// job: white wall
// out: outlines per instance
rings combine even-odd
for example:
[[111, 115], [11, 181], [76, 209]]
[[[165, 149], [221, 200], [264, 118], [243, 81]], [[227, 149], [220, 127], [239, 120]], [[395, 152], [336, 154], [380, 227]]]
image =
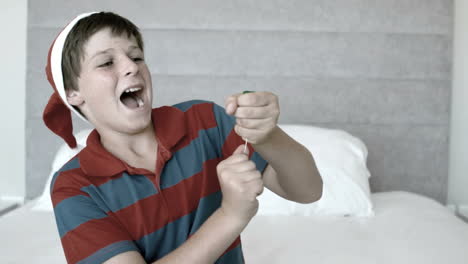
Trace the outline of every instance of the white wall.
[[464, 0], [455, 0], [455, 7], [454, 42], [452, 96], [450, 145], [449, 178], [448, 204], [468, 206], [468, 1]]
[[0, 162], [2, 171], [0, 175], [0, 199], [4, 201], [7, 200], [21, 200], [25, 194], [25, 95], [26, 73], [26, 47], [27, 25], [27, 0], [2, 0], [0, 3], [0, 25], [2, 25], [0, 46], [2, 63], [0, 63], [0, 70], [1, 90], [2, 96], [0, 106], [0, 124], [2, 125], [0, 141]]

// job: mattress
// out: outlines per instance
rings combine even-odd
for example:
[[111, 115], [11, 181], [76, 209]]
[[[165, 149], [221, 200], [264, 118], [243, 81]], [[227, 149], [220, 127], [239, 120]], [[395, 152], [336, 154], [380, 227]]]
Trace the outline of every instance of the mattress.
[[468, 263], [468, 224], [459, 219], [445, 207], [433, 200], [416, 194], [405, 192], [383, 192], [372, 194], [375, 216], [368, 218], [325, 217], [283, 216], [256, 216], [243, 232], [242, 239], [245, 258], [247, 263], [279, 263], [364, 264], [404, 264], [428, 264], [432, 263], [445, 264]]
[[[332, 264], [353, 263], [366, 264], [409, 263], [413, 264], [448, 263], [468, 263], [468, 225], [456, 217], [445, 207], [433, 200], [416, 194], [404, 192], [384, 192], [372, 194], [375, 216], [367, 218], [311, 216], [268, 216], [256, 215], [241, 235], [246, 263], [311, 263]], [[53, 213], [49, 212], [32, 211], [30, 203], [0, 218], [0, 264], [25, 263], [65, 263], [65, 259], [62, 251], [55, 224]]]

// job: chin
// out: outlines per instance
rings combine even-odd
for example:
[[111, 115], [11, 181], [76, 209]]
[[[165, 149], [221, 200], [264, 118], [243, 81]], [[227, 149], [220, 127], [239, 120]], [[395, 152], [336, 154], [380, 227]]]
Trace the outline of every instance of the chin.
[[151, 111], [148, 115], [133, 119], [128, 123], [127, 124], [127, 130], [128, 128], [130, 134], [136, 134], [141, 132], [148, 128], [150, 126], [152, 126], [151, 113]]

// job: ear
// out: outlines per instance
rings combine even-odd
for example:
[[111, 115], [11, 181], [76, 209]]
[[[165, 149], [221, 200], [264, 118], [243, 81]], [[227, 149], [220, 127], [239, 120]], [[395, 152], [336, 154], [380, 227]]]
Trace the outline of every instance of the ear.
[[67, 100], [69, 104], [75, 106], [79, 106], [83, 104], [84, 102], [84, 100], [80, 92], [76, 90], [69, 89], [66, 93], [67, 93]]

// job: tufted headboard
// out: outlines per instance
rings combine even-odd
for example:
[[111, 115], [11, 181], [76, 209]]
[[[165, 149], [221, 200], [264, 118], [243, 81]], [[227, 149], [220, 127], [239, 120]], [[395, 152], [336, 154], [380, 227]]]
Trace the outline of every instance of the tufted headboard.
[[[63, 26], [78, 13], [96, 10], [110, 10], [127, 17], [141, 28], [145, 42], [146, 60], [153, 75], [154, 106], [170, 105], [189, 99], [212, 100], [223, 106], [225, 96], [245, 90], [270, 91], [279, 96], [281, 109], [280, 124], [304, 124], [343, 129], [362, 139], [369, 149], [368, 165], [372, 175], [371, 184], [372, 191], [404, 190], [423, 194], [442, 202], [446, 202], [448, 169], [448, 138], [451, 77], [452, 13], [453, 4], [452, 0], [365, 0], [349, 1], [345, 0], [231, 1], [202, 0], [196, 1], [98, 1], [86, 0], [78, 1], [39, 0], [29, 1], [27, 66], [27, 198], [33, 198], [40, 193], [45, 183], [54, 154], [62, 142], [45, 128], [41, 118], [43, 109], [52, 90], [47, 82], [44, 71], [48, 47]], [[75, 118], [75, 130], [87, 127]]]

